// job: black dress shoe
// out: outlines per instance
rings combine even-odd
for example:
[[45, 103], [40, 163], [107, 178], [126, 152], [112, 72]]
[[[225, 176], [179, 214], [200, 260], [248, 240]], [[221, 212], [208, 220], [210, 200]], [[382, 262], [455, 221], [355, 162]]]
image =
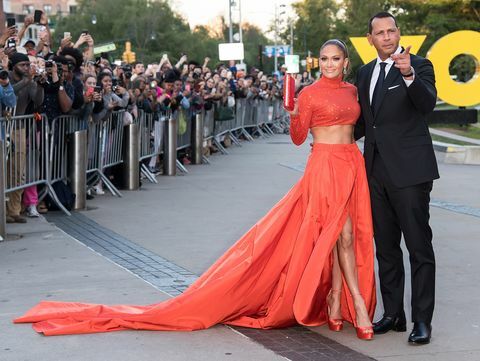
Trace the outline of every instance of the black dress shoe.
[[432, 330], [431, 325], [425, 322], [415, 322], [414, 325], [413, 329], [409, 336], [408, 341], [409, 343], [416, 344], [426, 344], [430, 343], [431, 336], [431, 332]]
[[406, 332], [406, 321], [405, 314], [402, 312], [400, 316], [396, 316], [392, 317], [388, 316], [384, 316], [381, 320], [375, 323], [373, 327], [374, 334], [383, 334], [391, 330], [398, 332]]

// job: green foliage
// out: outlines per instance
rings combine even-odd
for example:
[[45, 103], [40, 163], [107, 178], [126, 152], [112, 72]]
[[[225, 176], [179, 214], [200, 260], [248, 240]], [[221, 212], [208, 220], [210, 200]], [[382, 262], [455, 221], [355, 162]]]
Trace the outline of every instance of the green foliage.
[[[108, 42], [115, 42], [118, 50], [112, 55], [119, 60], [124, 50], [125, 41], [131, 41], [132, 49], [136, 54], [136, 58], [145, 62], [158, 62], [163, 54], [167, 53], [172, 62], [177, 61], [184, 52], [189, 59], [202, 63], [205, 57], [211, 57], [211, 66], [218, 64], [218, 44], [227, 41], [228, 35], [228, 28], [223, 19], [220, 31], [204, 26], [197, 26], [192, 32], [186, 20], [172, 10], [166, 0], [149, 1], [145, 0], [99, 0], [95, 1], [85, 0], [79, 0], [77, 13], [71, 16], [53, 19], [56, 26], [56, 33], [61, 35], [65, 31], [70, 31], [75, 41], [83, 30], [87, 28], [94, 38], [96, 45]], [[258, 66], [258, 44], [266, 44], [267, 40], [258, 27], [245, 23], [242, 24], [245, 49], [245, 63]], [[92, 15], [96, 15], [97, 23], [92, 25]], [[54, 36], [56, 46], [59, 41], [57, 36]]]
[[[56, 26], [56, 34], [61, 34], [65, 31], [70, 31], [76, 40], [83, 29], [88, 29], [93, 36], [97, 45], [112, 41], [116, 43], [118, 50], [113, 56], [121, 58], [125, 41], [130, 40], [137, 58], [146, 62], [158, 61], [163, 53], [167, 53], [172, 61], [176, 61], [183, 51], [192, 60], [202, 63], [206, 56], [211, 58], [211, 66], [218, 64], [218, 43], [228, 42], [228, 26], [222, 17], [219, 29], [212, 29], [206, 26], [198, 26], [192, 32], [186, 20], [172, 10], [167, 0], [150, 1], [146, 0], [78, 0], [77, 14], [66, 17], [52, 19]], [[368, 20], [373, 14], [384, 10], [392, 12], [397, 18], [402, 34], [428, 34], [427, 38], [419, 54], [424, 56], [433, 43], [448, 33], [458, 30], [467, 29], [478, 30], [480, 21], [480, 1], [470, 0], [300, 0], [292, 5], [297, 16], [293, 24], [294, 30], [294, 52], [304, 57], [309, 51], [316, 57], [320, 47], [328, 38], [339, 38], [348, 42], [353, 71], [361, 65], [361, 60], [348, 40], [349, 36], [365, 36], [368, 30]], [[248, 65], [262, 68], [268, 72], [273, 71], [273, 59], [259, 57], [259, 45], [272, 44], [258, 27], [246, 23], [242, 24], [245, 49], [245, 61]], [[453, 63], [451, 70], [465, 79], [471, 72], [473, 63], [460, 58], [458, 65]], [[290, 43], [290, 33], [288, 23], [280, 24], [279, 43]], [[94, 26], [91, 20], [94, 13], [98, 22]], [[234, 33], [238, 32], [238, 24], [234, 24]], [[54, 40], [57, 45], [59, 35], [55, 35]]]
[[[364, 36], [368, 31], [368, 21], [373, 14], [382, 11], [388, 11], [395, 15], [402, 34], [409, 35], [427, 34], [427, 38], [418, 55], [424, 56], [433, 43], [446, 34], [459, 30], [479, 30], [480, 16], [480, 1], [476, 0], [340, 0], [336, 1], [324, 0], [301, 0], [293, 5], [297, 18], [294, 27], [294, 45], [295, 53], [305, 56], [308, 50], [316, 55], [322, 43], [331, 37], [343, 39], [349, 46], [353, 71], [362, 65], [361, 61], [353, 46], [347, 39], [351, 36]], [[472, 62], [465, 62], [465, 59], [460, 59], [458, 64], [452, 64], [452, 71], [460, 77], [465, 77], [465, 64], [470, 64], [467, 73], [473, 73]], [[282, 41], [288, 41], [290, 34], [286, 31], [281, 33]]]

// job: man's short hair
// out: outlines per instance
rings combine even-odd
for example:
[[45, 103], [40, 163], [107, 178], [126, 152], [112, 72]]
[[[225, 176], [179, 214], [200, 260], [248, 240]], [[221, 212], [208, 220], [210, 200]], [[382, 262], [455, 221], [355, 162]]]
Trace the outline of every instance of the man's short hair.
[[133, 68], [134, 68], [139, 64], [143, 64], [143, 62], [141, 61], [135, 61], [133, 64]]
[[31, 39], [27, 40], [24, 44], [24, 48], [27, 44], [31, 44], [34, 48], [36, 46], [35, 42], [32, 40]]
[[397, 21], [396, 23], [396, 19], [391, 13], [383, 11], [381, 12], [379, 12], [371, 17], [368, 24], [368, 33], [371, 34], [372, 32], [372, 23], [374, 19], [379, 18], [387, 18], [389, 17], [393, 19], [395, 23], [395, 25], [398, 29]]

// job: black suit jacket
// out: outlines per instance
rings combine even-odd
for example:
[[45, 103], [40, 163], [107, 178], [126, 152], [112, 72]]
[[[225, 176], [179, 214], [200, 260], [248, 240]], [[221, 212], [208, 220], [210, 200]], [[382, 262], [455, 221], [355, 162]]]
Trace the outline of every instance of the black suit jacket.
[[435, 76], [433, 67], [430, 61], [419, 56], [411, 55], [411, 64], [416, 72], [413, 83], [407, 88], [399, 70], [392, 65], [385, 79], [378, 111], [374, 117], [370, 105], [369, 92], [372, 73], [377, 59], [359, 68], [356, 82], [361, 110], [361, 115], [355, 127], [355, 140], [365, 136], [364, 154], [367, 172], [367, 176], [371, 176], [375, 143], [392, 181], [398, 187], [405, 187], [426, 182], [439, 178], [437, 164], [425, 116], [434, 109], [436, 102]]

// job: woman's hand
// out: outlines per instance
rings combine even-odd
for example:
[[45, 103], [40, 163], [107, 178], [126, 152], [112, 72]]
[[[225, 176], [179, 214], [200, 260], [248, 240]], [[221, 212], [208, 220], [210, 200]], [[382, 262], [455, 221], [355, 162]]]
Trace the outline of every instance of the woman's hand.
[[298, 116], [299, 112], [298, 98], [294, 98], [294, 101], [295, 105], [293, 111], [289, 111], [290, 116]]

